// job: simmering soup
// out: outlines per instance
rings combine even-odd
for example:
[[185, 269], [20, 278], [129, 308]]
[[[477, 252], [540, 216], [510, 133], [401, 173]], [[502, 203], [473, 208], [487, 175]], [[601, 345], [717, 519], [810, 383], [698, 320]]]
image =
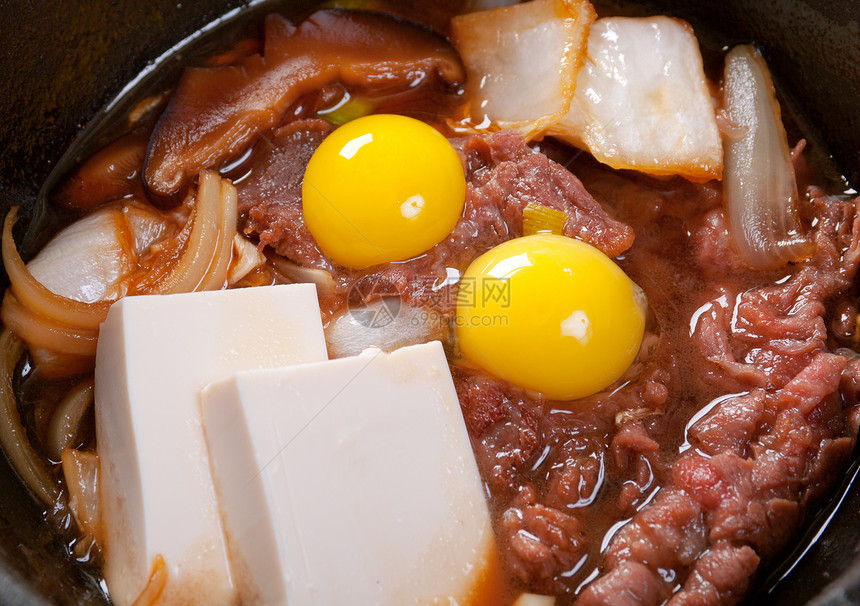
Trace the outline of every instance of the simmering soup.
[[[381, 582], [380, 603], [447, 603], [454, 599], [476, 604], [734, 604], [746, 597], [762, 570], [779, 559], [836, 484], [856, 443], [860, 370], [856, 277], [860, 256], [860, 200], [825, 179], [808, 156], [805, 139], [789, 140], [766, 62], [752, 44], [703, 53], [690, 25], [670, 17], [615, 17], [582, 0], [533, 0], [529, 2], [449, 2], [435, 8], [380, 2], [341, 3], [304, 16], [272, 14], [220, 52], [187, 66], [170, 89], [145, 97], [50, 194], [50, 205], [64, 225], [26, 265], [11, 235], [17, 211], [6, 216], [2, 255], [11, 283], [3, 299], [4, 407], [0, 442], [16, 471], [70, 542], [71, 555], [105, 578], [115, 604], [201, 603], [201, 589], [182, 589], [189, 566], [160, 552], [151, 559], [110, 548], [120, 534], [168, 522], [144, 512], [143, 497], [104, 488], [116, 468], [143, 468], [143, 428], [131, 427], [109, 441], [130, 444], [122, 461], [105, 460], [103, 420], [124, 397], [99, 374], [100, 329], [114, 303], [125, 297], [314, 284], [324, 345], [323, 368], [349, 368], [360, 355], [412, 355], [415, 346], [440, 340], [447, 362], [438, 389], [456, 395], [454, 426], [465, 428], [465, 454], [453, 468], [479, 473], [477, 511], [487, 511], [492, 545], [467, 564], [465, 593], [416, 596], [408, 591], [439, 571]], [[229, 522], [215, 520], [210, 530], [228, 545], [223, 579], [225, 603], [266, 603], [246, 585], [255, 574], [238, 557]], [[383, 484], [373, 480], [337, 505], [345, 520]], [[274, 310], [251, 335], [263, 352], [280, 345], [265, 324], [280, 321]], [[383, 459], [403, 461], [405, 490], [422, 453], [385, 451]], [[146, 560], [141, 578], [118, 580], [110, 571], [135, 558]], [[312, 562], [307, 547], [277, 535], [278, 547]], [[212, 485], [207, 450], [185, 452]], [[168, 366], [181, 370], [203, 362], [164, 350]], [[382, 402], [389, 376], [355, 400]], [[278, 570], [290, 601], [295, 600], [288, 557]], [[390, 566], [421, 557], [387, 546]], [[204, 440], [197, 399], [186, 423]], [[303, 369], [285, 371], [308, 402]], [[363, 591], [338, 573], [316, 581]], [[323, 450], [340, 448], [342, 436], [322, 432]], [[162, 427], [165, 452], [172, 452], [172, 428]], [[391, 436], [414, 430], [391, 420]], [[300, 462], [312, 475], [322, 456]], [[404, 510], [418, 507], [406, 494], [397, 496]], [[294, 506], [269, 499], [272, 511]], [[456, 511], [449, 494], [438, 505]], [[387, 440], [359, 432], [355, 440]], [[465, 537], [471, 522], [455, 520]], [[359, 549], [345, 537], [338, 549]]]

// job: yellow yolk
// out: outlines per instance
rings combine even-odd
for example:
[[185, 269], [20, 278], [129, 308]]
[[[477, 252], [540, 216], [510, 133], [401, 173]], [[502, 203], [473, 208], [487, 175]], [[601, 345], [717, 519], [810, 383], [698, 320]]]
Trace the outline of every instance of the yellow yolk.
[[442, 240], [451, 232], [461, 215], [465, 198], [465, 182], [463, 168], [457, 153], [443, 135], [427, 124], [408, 117], [382, 114], [363, 117], [343, 125], [326, 138], [313, 155], [305, 173], [302, 192], [304, 217], [307, 227], [322, 251], [338, 264], [357, 269], [381, 263], [404, 260], [421, 254]]
[[644, 330], [646, 305], [643, 293], [613, 261], [594, 247], [568, 237], [553, 235], [534, 235], [511, 240], [494, 248], [474, 261], [462, 277], [457, 308], [457, 330], [462, 356], [488, 372], [526, 389], [540, 392], [550, 399], [569, 400], [593, 394], [607, 387], [623, 375], [638, 353]]

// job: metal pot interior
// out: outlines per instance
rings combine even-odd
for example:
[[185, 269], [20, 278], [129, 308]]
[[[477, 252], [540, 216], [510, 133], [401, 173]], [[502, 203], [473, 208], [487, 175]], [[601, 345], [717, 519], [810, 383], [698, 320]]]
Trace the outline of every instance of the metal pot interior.
[[[212, 20], [246, 5], [239, 0], [209, 0], [181, 3], [164, 0], [140, 3], [118, 3], [107, 0], [75, 0], [47, 5], [15, 0], [0, 8], [0, 29], [4, 37], [0, 73], [5, 83], [0, 89], [0, 212], [5, 213], [11, 205], [22, 204], [25, 216], [33, 214], [40, 188], [72, 142], [109, 101], [121, 93], [124, 86], [160, 57], [168, 72], [181, 62], [167, 51]], [[620, 10], [641, 14], [670, 14], [690, 21], [700, 35], [725, 42], [757, 41], [766, 56], [792, 115], [804, 135], [817, 140], [851, 184], [860, 184], [860, 45], [857, 40], [860, 6], [855, 0], [732, 0], [708, 4], [693, 0], [649, 0], [631, 8], [627, 2], [618, 2]], [[43, 521], [41, 511], [12, 473], [4, 456], [0, 458], [0, 603], [16, 605], [67, 604], [94, 605], [107, 603], [97, 582], [66, 556], [62, 542]], [[786, 573], [784, 568], [775, 571], [749, 603], [786, 603], [849, 604], [860, 591], [860, 568], [851, 562], [860, 539], [860, 487], [851, 485], [858, 468], [853, 466], [834, 502], [843, 499], [838, 509], [825, 511], [794, 558], [810, 544], [803, 557]], [[290, 11], [305, 12], [315, 3], [299, 1], [288, 4]], [[156, 85], [161, 73], [149, 72], [149, 84]], [[818, 536], [821, 522], [829, 522]]]

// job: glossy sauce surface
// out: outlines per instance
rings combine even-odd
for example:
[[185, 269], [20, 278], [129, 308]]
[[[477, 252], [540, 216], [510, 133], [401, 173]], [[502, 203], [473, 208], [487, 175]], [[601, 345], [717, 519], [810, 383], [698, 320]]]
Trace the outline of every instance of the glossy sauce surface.
[[[672, 481], [672, 463], [684, 452], [697, 450], [696, 439], [688, 435], [690, 426], [729, 394], [747, 394], [751, 389], [716, 371], [694, 339], [699, 320], [725, 292], [727, 308], [735, 308], [744, 292], [763, 284], [776, 285], [788, 278], [788, 272], [756, 274], [744, 270], [729, 272], [702, 252], [703, 233], [712, 228], [722, 199], [717, 184], [695, 185], [680, 179], [659, 180], [639, 175], [610, 171], [577, 151], [548, 143], [538, 145], [580, 177], [587, 190], [616, 218], [631, 226], [636, 234], [635, 245], [618, 259], [619, 265], [646, 293], [651, 310], [640, 358], [612, 390], [574, 403], [547, 401], [517, 389], [497, 384], [454, 356], [452, 364], [479, 464], [492, 496], [504, 559], [509, 542], [510, 511], [520, 512], [524, 520], [539, 504], [564, 513], [558, 524], [577, 547], [556, 555], [558, 574], [530, 583], [528, 588], [566, 594], [558, 603], [568, 604], [605, 565], [604, 555], [623, 525], [655, 498], [659, 487]], [[316, 102], [330, 108], [332, 100], [320, 101], [322, 95], [311, 93], [285, 102], [282, 115], [303, 117], [315, 114]], [[262, 152], [255, 146], [244, 163], [228, 167], [229, 152], [218, 158], [226, 164], [223, 170], [249, 178], [258, 168], [252, 157]], [[486, 392], [498, 389], [504, 395], [500, 406], [487, 407]], [[349, 303], [344, 299], [324, 301], [327, 313], [332, 314]], [[837, 337], [837, 344], [851, 344], [854, 334]], [[525, 586], [515, 579], [509, 598]], [[426, 119], [441, 122], [448, 108]], [[638, 433], [618, 431], [629, 421]], [[666, 568], [665, 579], [672, 579], [681, 572]], [[373, 275], [372, 271], [360, 276], [350, 275], [350, 282]], [[518, 564], [503, 563], [508, 572]], [[398, 98], [394, 94], [389, 102], [396, 106]], [[253, 127], [266, 129], [275, 122]]]

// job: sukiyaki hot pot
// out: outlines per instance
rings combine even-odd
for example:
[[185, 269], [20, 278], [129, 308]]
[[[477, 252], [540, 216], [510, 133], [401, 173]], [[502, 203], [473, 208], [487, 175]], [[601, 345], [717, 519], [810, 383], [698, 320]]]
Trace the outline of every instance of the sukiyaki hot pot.
[[[398, 31], [436, 62], [407, 57], [406, 89], [390, 78], [379, 92], [368, 83], [380, 74], [370, 64], [269, 104], [264, 122], [241, 122], [250, 142], [230, 141], [176, 162], [159, 142], [177, 138], [168, 118], [180, 114], [191, 77], [176, 81], [180, 62], [226, 76], [235, 65], [254, 80], [275, 70], [277, 46], [289, 48], [291, 25], [262, 25], [272, 6], [232, 15], [239, 25], [166, 56], [80, 137], [53, 173], [48, 174], [77, 131], [146, 61], [229, 7], [186, 18], [203, 7], [166, 8], [159, 19], [183, 21], [169, 40], [123, 38], [130, 58], [95, 47], [89, 66], [107, 71], [91, 85], [71, 87], [63, 105], [48, 85], [35, 104], [22, 102], [30, 87], [9, 91], [3, 138], [12, 142], [2, 160], [4, 205], [23, 205], [14, 241], [33, 275], [48, 283], [44, 250], [86, 259], [86, 247], [46, 244], [52, 234], [146, 224], [148, 241], [133, 240], [127, 249], [137, 277], [112, 281], [94, 299], [179, 290], [195, 279], [180, 271], [158, 273], [151, 246], [178, 260], [207, 204], [218, 235], [202, 249], [213, 257], [194, 284], [266, 285], [277, 282], [315, 283], [330, 358], [350, 359], [368, 346], [395, 351], [425, 341], [442, 341], [475, 467], [484, 485], [496, 556], [478, 591], [488, 603], [511, 603], [523, 594], [555, 596], [556, 603], [604, 603], [626, 587], [636, 587], [642, 604], [714, 594], [727, 603], [770, 583], [768, 577], [850, 470], [854, 316], [851, 194], [832, 175], [856, 170], [856, 95], [844, 84], [836, 96], [819, 92], [850, 69], [851, 40], [843, 52], [798, 53], [791, 27], [769, 36], [772, 16], [738, 8], [737, 23], [715, 18], [704, 7], [602, 6], [591, 16], [583, 3], [569, 3], [565, 34], [580, 44], [542, 47], [578, 67], [578, 85], [608, 96], [597, 59], [637, 48], [628, 33], [639, 22], [670, 36], [672, 26], [659, 15], [683, 17], [693, 25], [704, 60], [703, 100], [720, 99], [714, 119], [721, 165], [699, 158], [664, 170], [629, 148], [620, 160], [608, 153], [615, 133], [587, 98], [567, 97], [580, 113], [556, 116], [550, 102], [513, 117], [494, 101], [506, 95], [473, 86], [481, 72], [496, 76], [492, 59], [481, 55], [483, 28], [506, 22], [504, 11], [448, 22], [448, 8], [415, 5], [396, 10]], [[103, 537], [82, 512], [86, 488], [91, 453], [99, 453], [88, 402], [88, 349], [56, 351], [24, 328], [29, 308], [21, 285], [4, 318], [17, 336], [9, 344], [18, 420], [46, 473], [42, 497], [10, 447], [6, 489], [8, 595], [24, 603], [102, 603]], [[353, 257], [348, 233], [329, 242], [295, 200], [310, 199], [300, 177], [318, 148], [364, 115], [407, 115], [447, 138], [466, 187], [451, 227], [421, 243], [406, 235], [389, 252], [387, 234], [405, 234], [396, 222], [369, 239], [375, 259]], [[517, 292], [567, 293], [534, 250], [556, 240], [582, 243], [623, 273], [633, 322], [621, 332], [635, 337], [607, 378], [588, 386], [621, 339], [615, 336], [577, 361], [579, 379], [558, 385], [552, 365], [574, 354], [544, 337], [539, 321], [564, 294], [531, 300]], [[733, 92], [731, 81], [762, 63], [738, 42], [756, 42], [775, 77], [793, 156], [783, 157], [799, 184], [783, 234], [758, 233], [786, 244], [777, 255], [739, 248], [736, 227], [767, 215], [738, 220], [729, 198], [749, 212], [749, 202], [731, 190], [753, 128], [734, 113], [746, 91]], [[831, 553], [818, 571], [806, 556], [775, 590], [807, 599], [846, 562], [836, 539], [826, 531], [807, 554]], [[596, 312], [579, 303], [555, 320], [564, 338], [582, 342], [604, 334]], [[829, 41], [851, 21], [851, 7], [827, 6], [798, 36], [832, 22]], [[398, 222], [433, 209], [431, 193], [398, 204]], [[278, 8], [301, 31], [314, 6]], [[570, 292], [606, 292], [605, 276]], [[600, 299], [596, 306], [618, 319], [622, 303]], [[435, 28], [451, 40], [411, 28], [410, 20]], [[708, 159], [707, 127], [695, 131]], [[40, 187], [48, 214], [34, 215]], [[236, 231], [226, 231], [235, 194]], [[159, 578], [149, 560], [143, 585]], [[683, 108], [700, 107], [675, 89]], [[82, 88], [99, 98], [74, 102]], [[254, 73], [254, 56], [265, 57], [263, 68]], [[800, 575], [802, 592], [785, 585]], [[472, 287], [491, 298], [470, 300]], [[505, 94], [505, 79], [488, 77]], [[93, 25], [103, 15], [79, 15]], [[502, 39], [497, 55], [513, 51]]]

